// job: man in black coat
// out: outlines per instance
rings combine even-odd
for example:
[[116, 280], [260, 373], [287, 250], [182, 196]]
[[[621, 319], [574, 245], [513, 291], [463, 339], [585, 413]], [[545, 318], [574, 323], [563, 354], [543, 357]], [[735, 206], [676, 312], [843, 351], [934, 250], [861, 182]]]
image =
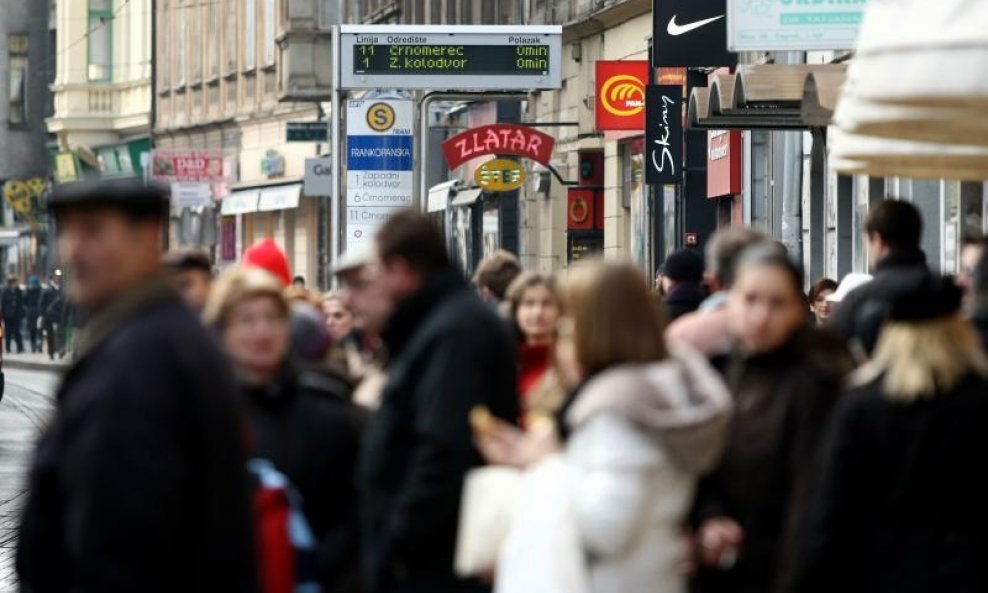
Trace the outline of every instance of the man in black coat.
[[79, 341], [78, 357], [58, 390], [56, 413], [39, 443], [29, 477], [29, 496], [21, 523], [17, 564], [22, 590], [29, 593], [186, 592], [255, 592], [257, 580], [253, 554], [252, 527], [244, 452], [244, 430], [238, 414], [232, 377], [216, 344], [159, 274], [160, 247], [169, 201], [165, 191], [121, 182], [116, 184], [65, 186], [48, 200], [57, 223], [59, 257], [74, 273], [66, 297], [88, 314], [88, 323]]
[[23, 293], [24, 297], [24, 307], [30, 350], [33, 353], [41, 353], [41, 340], [39, 322], [40, 315], [42, 314], [42, 304], [43, 290], [40, 282], [37, 276], [29, 277], [27, 286]]
[[704, 269], [704, 262], [703, 257], [697, 250], [689, 249], [681, 249], [670, 254], [663, 265], [661, 273], [661, 284], [668, 321], [670, 322], [686, 314], [696, 311], [707, 296], [702, 284]]
[[869, 356], [876, 345], [880, 329], [887, 318], [889, 304], [903, 289], [903, 277], [909, 277], [917, 271], [928, 270], [925, 254], [919, 248], [922, 232], [922, 218], [917, 208], [908, 202], [897, 200], [886, 200], [874, 207], [865, 222], [865, 231], [874, 278], [871, 282], [854, 290], [842, 300], [831, 320], [831, 326], [847, 339], [853, 351]]
[[16, 343], [17, 353], [23, 353], [24, 349], [23, 345], [22, 326], [24, 318], [24, 294], [15, 276], [9, 277], [0, 302], [4, 325], [6, 348], [7, 353], [14, 353], [13, 347]]
[[377, 239], [376, 279], [396, 304], [384, 336], [389, 351], [388, 380], [380, 408], [370, 425], [360, 465], [365, 547], [372, 588], [379, 592], [459, 593], [490, 590], [478, 581], [457, 579], [452, 571], [462, 486], [465, 472], [484, 463], [474, 446], [467, 415], [474, 406], [486, 405], [493, 414], [512, 422], [517, 421], [516, 367], [511, 340], [495, 313], [470, 290], [462, 277], [452, 268], [441, 237], [429, 219], [411, 210], [396, 215], [380, 229]]

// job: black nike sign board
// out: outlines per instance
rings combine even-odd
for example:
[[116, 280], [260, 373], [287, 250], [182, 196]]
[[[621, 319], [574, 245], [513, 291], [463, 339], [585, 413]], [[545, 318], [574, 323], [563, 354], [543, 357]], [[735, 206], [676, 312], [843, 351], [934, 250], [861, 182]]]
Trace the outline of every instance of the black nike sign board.
[[713, 67], [734, 66], [738, 63], [737, 54], [727, 51], [727, 0], [653, 0], [653, 67]]
[[683, 91], [681, 85], [651, 85], [646, 88], [645, 109], [645, 139], [646, 147], [645, 180], [647, 184], [674, 184], [683, 182], [683, 150], [684, 140], [683, 117]]

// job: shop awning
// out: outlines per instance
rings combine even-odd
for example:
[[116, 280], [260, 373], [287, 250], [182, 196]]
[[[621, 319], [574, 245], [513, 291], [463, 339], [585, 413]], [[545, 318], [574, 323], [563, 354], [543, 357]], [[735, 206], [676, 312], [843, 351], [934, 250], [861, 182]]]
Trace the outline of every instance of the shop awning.
[[263, 188], [261, 189], [258, 210], [262, 212], [294, 209], [298, 207], [302, 188], [302, 184], [287, 185]]
[[982, 0], [903, 0], [893, 3], [869, 3], [855, 55], [833, 117], [835, 128], [831, 147], [835, 170], [847, 173], [979, 181], [988, 179], [988, 120], [983, 115], [988, 106], [988, 78], [983, 75], [988, 57], [988, 36], [984, 35], [988, 18], [988, 4]]
[[[689, 99], [688, 110], [688, 126], [693, 129], [800, 129], [826, 125], [835, 99], [846, 72], [846, 66], [841, 64], [797, 65], [765, 64], [767, 65], [741, 66], [736, 74], [714, 76], [709, 87], [694, 88]], [[812, 87], [808, 92], [807, 85], [812, 77]], [[807, 96], [811, 101], [811, 105], [806, 105]]]
[[484, 191], [480, 188], [474, 188], [470, 189], [466, 189], [460, 190], [450, 204], [450, 206], [456, 207], [473, 205], [481, 196]]
[[226, 216], [257, 212], [260, 193], [260, 189], [247, 189], [233, 192], [222, 200], [221, 209], [221, 214]]
[[427, 200], [427, 212], [439, 212], [445, 210], [449, 202], [450, 195], [455, 189], [460, 180], [453, 180], [438, 184], [429, 189]]

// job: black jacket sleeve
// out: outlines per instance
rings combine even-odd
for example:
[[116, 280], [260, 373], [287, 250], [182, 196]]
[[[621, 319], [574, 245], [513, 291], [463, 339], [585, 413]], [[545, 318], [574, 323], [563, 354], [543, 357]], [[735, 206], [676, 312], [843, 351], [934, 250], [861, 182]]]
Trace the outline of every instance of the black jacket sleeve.
[[113, 365], [114, 372], [95, 375], [88, 379], [85, 389], [102, 390], [105, 396], [94, 402], [89, 410], [78, 410], [68, 421], [72, 447], [66, 450], [61, 473], [62, 489], [70, 493], [65, 511], [65, 538], [79, 593], [166, 592], [158, 587], [173, 580], [166, 575], [175, 569], [164, 560], [175, 557], [175, 551], [167, 549], [181, 539], [174, 531], [190, 518], [181, 516], [183, 493], [189, 492], [190, 478], [182, 447], [175, 447], [182, 420], [173, 396], [181, 391], [161, 356], [151, 356], [137, 363]]
[[473, 443], [467, 415], [473, 406], [498, 401], [502, 396], [496, 392], [501, 379], [493, 376], [495, 366], [488, 357], [493, 354], [480, 343], [485, 337], [473, 334], [464, 328], [438, 336], [429, 352], [414, 393], [417, 415], [414, 427], [419, 443], [411, 454], [405, 481], [400, 490], [388, 522], [389, 538], [392, 550], [403, 557], [411, 557], [428, 551], [415, 548], [430, 539], [430, 534], [455, 532], [458, 519], [462, 481], [467, 470], [482, 463]]
[[827, 438], [822, 463], [822, 479], [807, 510], [806, 518], [808, 527], [801, 542], [801, 553], [794, 580], [793, 590], [803, 593], [828, 593], [834, 591], [856, 592], [866, 586], [861, 577], [865, 573], [861, 564], [867, 556], [861, 548], [864, 540], [860, 535], [862, 527], [870, 522], [867, 499], [870, 494], [867, 434], [863, 412], [864, 407], [856, 392], [845, 397], [838, 407]]

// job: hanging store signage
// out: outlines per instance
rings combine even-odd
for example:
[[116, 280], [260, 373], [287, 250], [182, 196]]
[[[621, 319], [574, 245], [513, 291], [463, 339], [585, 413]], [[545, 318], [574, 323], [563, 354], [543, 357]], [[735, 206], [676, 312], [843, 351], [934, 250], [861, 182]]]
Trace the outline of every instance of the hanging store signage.
[[684, 136], [682, 111], [683, 97], [682, 87], [678, 85], [652, 85], [647, 88], [646, 97], [646, 112], [645, 145], [646, 156], [645, 171], [645, 180], [647, 184], [675, 184], [683, 181], [682, 169]]
[[55, 157], [55, 178], [58, 183], [68, 183], [77, 181], [81, 178], [79, 165], [77, 155], [73, 152], [60, 152]]
[[212, 201], [212, 189], [210, 183], [198, 182], [173, 182], [171, 185], [171, 201], [173, 205], [178, 208], [195, 207], [208, 206]]
[[305, 158], [304, 193], [308, 196], [331, 196], [333, 191], [333, 181], [332, 158]]
[[474, 178], [476, 184], [485, 190], [492, 192], [506, 192], [518, 189], [526, 182], [526, 172], [522, 165], [517, 161], [509, 159], [494, 159], [483, 164], [475, 171]]
[[[656, 67], [664, 66], [681, 67], [707, 67], [734, 66], [738, 63], [737, 55], [728, 51], [727, 42], [727, 0], [653, 0], [653, 28], [652, 65]], [[779, 0], [753, 0], [753, 3], [765, 3]]]
[[713, 198], [740, 194], [742, 190], [742, 139], [741, 132], [737, 130], [709, 130], [708, 135], [707, 190], [707, 198]]
[[644, 130], [645, 88], [648, 82], [649, 68], [647, 61], [597, 61], [596, 66], [596, 130]]
[[326, 122], [315, 122], [287, 122], [286, 127], [286, 142], [314, 142], [323, 143], [328, 142], [329, 130], [329, 124]]
[[[735, 51], [782, 51], [841, 50], [854, 49], [867, 4], [867, 0], [820, 1], [786, 0], [728, 0], [728, 46]], [[668, 0], [660, 0], [659, 5]]]
[[342, 25], [340, 29], [340, 52], [341, 84], [344, 89], [371, 89], [375, 88], [501, 90], [559, 89], [561, 85], [562, 29], [558, 26], [455, 26], [391, 25]]
[[217, 182], [225, 180], [224, 158], [222, 150], [153, 150], [151, 158], [152, 162], [151, 178], [161, 181], [190, 182]]
[[511, 124], [495, 124], [471, 129], [446, 140], [442, 146], [449, 168], [454, 170], [473, 158], [492, 155], [511, 155], [527, 158], [549, 167], [554, 145], [554, 138], [535, 129]]

